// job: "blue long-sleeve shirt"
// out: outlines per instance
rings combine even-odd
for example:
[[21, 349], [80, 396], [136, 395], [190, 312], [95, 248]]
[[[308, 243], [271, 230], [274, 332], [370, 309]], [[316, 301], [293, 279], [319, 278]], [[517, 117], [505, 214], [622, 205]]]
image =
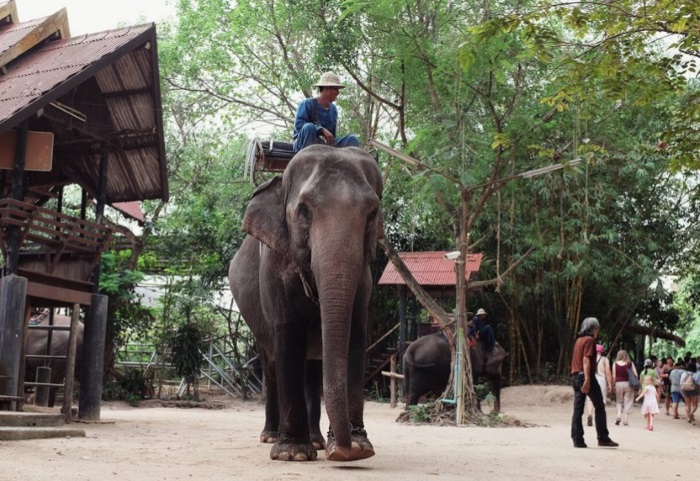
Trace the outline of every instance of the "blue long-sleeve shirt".
[[[322, 128], [326, 128], [336, 138], [336, 127], [338, 116], [338, 111], [334, 104], [330, 103], [329, 108], [324, 108], [313, 98], [309, 98], [302, 101], [299, 105], [296, 113], [293, 138], [296, 139], [303, 126], [308, 123], [312, 123], [316, 125], [316, 130], [319, 135]], [[316, 103], [316, 115], [314, 112], [314, 103]]]

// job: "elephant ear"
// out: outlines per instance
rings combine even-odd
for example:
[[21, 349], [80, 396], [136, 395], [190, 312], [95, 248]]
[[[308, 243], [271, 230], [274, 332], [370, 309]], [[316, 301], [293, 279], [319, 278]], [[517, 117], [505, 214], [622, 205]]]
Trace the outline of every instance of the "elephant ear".
[[374, 219], [368, 227], [366, 235], [365, 244], [367, 250], [367, 254], [370, 260], [375, 261], [377, 242], [385, 237], [383, 223], [383, 218], [381, 208], [377, 213]]
[[[381, 208], [380, 208], [376, 215], [375, 219], [369, 227], [366, 236], [366, 247], [370, 259], [374, 261], [376, 253], [376, 249], [378, 241], [385, 238], [383, 219]], [[369, 171], [365, 171], [368, 181], [372, 187], [379, 199], [381, 205], [381, 201], [383, 194], [383, 182], [376, 163], [373, 158], [370, 163], [371, 167]]]
[[288, 233], [285, 214], [285, 207], [281, 176], [276, 176], [258, 187], [253, 194], [251, 201], [246, 210], [243, 221], [243, 230], [260, 241], [278, 254], [284, 255], [289, 248]]

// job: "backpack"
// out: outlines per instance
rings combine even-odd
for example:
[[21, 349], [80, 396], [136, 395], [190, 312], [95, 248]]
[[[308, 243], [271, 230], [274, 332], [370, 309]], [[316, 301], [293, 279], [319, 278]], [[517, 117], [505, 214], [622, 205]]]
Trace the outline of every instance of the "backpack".
[[686, 392], [692, 392], [696, 390], [696, 386], [695, 382], [693, 378], [693, 374], [692, 372], [688, 372], [685, 378], [681, 383], [681, 391]]

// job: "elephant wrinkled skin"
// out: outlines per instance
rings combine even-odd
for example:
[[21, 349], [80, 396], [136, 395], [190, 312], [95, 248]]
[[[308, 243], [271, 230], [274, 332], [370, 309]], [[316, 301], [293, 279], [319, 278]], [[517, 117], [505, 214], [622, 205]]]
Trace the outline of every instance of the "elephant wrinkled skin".
[[[339, 148], [317, 145], [302, 150], [290, 162], [282, 177], [277, 176], [256, 190], [244, 216], [243, 229], [248, 234], [230, 265], [229, 278], [232, 292], [242, 315], [255, 337], [263, 366], [267, 393], [265, 426], [261, 436], [262, 442], [274, 442], [270, 455], [272, 459], [305, 461], [316, 459], [316, 450], [325, 447], [328, 460], [347, 461], [362, 459], [375, 455], [364, 428], [363, 415], [363, 383], [368, 307], [372, 284], [368, 263], [383, 232], [380, 204], [382, 179], [375, 160], [360, 148]], [[321, 383], [331, 430], [327, 444], [319, 430]]]
[[[432, 334], [421, 337], [409, 345], [404, 356], [404, 380], [406, 395], [406, 402], [408, 406], [417, 404], [421, 396], [429, 392], [436, 392], [441, 394], [446, 388], [450, 372], [452, 356], [448, 341], [440, 334]], [[492, 352], [488, 354], [479, 341], [470, 350], [470, 358], [475, 378], [479, 376], [485, 377], [490, 381], [492, 392], [495, 398], [494, 405], [494, 411], [500, 411], [500, 398], [502, 367], [502, 363], [506, 356], [505, 350], [497, 343]]]

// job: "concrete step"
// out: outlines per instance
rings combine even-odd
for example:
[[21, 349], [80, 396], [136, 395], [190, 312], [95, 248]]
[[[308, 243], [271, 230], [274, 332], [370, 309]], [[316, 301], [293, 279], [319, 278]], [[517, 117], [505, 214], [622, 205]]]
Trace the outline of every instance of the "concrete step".
[[80, 429], [70, 428], [49, 428], [27, 427], [0, 427], [0, 441], [14, 441], [40, 439], [76, 437], [85, 437], [85, 431]]
[[62, 414], [46, 413], [20, 412], [0, 412], [0, 427], [61, 427], [65, 426], [65, 419]]

